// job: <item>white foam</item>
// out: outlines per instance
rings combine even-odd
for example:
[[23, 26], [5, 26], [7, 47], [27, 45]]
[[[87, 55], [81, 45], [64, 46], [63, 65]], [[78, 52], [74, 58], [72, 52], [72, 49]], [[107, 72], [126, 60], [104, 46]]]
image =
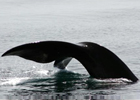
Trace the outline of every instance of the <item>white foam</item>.
[[47, 75], [51, 72], [47, 70], [40, 70], [35, 72], [41, 75]]
[[7, 85], [5, 86], [12, 85], [14, 86], [19, 84], [23, 82], [28, 80], [29, 78], [30, 77], [19, 78], [15, 77], [15, 78], [1, 79], [0, 86], [3, 85]]
[[111, 78], [107, 79], [95, 79], [95, 81], [103, 83], [115, 83], [119, 84], [120, 82], [120, 84], [125, 83], [131, 83], [132, 81], [125, 78], [116, 78], [114, 79]]

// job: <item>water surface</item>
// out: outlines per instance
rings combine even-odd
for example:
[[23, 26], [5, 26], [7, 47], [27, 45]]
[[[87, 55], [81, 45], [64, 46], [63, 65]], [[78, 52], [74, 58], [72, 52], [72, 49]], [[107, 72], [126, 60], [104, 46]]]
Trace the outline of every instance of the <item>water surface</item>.
[[[112, 51], [120, 57], [129, 67], [138, 78], [140, 78], [140, 71], [139, 67], [140, 63], [140, 38], [139, 40], [140, 34], [140, 1], [138, 0], [58, 0], [0, 0], [0, 56], [7, 50], [15, 46], [30, 42], [39, 41], [55, 40], [64, 41], [75, 43], [86, 41], [94, 42], [106, 47]], [[5, 99], [9, 100], [22, 99], [30, 100], [39, 99], [93, 99], [113, 99], [117, 100], [122, 99], [140, 99], [140, 83], [138, 82], [134, 84], [125, 79], [116, 79], [98, 80], [91, 77], [89, 75], [83, 66], [79, 62], [74, 59], [68, 66], [66, 70], [61, 71], [53, 67], [53, 62], [49, 64], [41, 64], [30, 61], [17, 57], [0, 57], [0, 99]]]

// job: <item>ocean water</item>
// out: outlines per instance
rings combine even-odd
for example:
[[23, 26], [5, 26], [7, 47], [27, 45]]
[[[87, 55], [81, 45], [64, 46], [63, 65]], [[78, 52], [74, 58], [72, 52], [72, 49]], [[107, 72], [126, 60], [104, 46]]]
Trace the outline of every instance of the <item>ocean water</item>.
[[[139, 79], [140, 79], [140, 14], [140, 0], [58, 0], [0, 0], [0, 56], [6, 51], [11, 48], [19, 45], [36, 41], [45, 41], [52, 40], [65, 41], [75, 43], [86, 41], [94, 42], [106, 47], [112, 51], [122, 59]], [[53, 67], [53, 62], [48, 64], [41, 64], [18, 57], [8, 56], [10, 57], [0, 57], [0, 99], [5, 100], [48, 100], [52, 100], [56, 99], [60, 100], [69, 100], [73, 99], [82, 100], [90, 100], [94, 99], [99, 100], [130, 100], [134, 99], [139, 100], [140, 98], [140, 85], [139, 81], [133, 84], [126, 79], [113, 79], [99, 80], [91, 78], [83, 66], [74, 58], [65, 70], [60, 70]]]

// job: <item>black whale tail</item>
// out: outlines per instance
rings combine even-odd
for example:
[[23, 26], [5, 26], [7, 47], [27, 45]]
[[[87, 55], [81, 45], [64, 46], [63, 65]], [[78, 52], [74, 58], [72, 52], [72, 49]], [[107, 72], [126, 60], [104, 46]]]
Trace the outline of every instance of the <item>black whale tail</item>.
[[79, 44], [74, 44], [65, 42], [55, 41], [43, 41], [45, 42], [31, 43], [27, 44], [16, 47], [9, 50], [2, 55], [2, 56], [15, 55], [22, 57], [26, 59], [35, 61], [41, 63], [48, 63], [54, 61], [55, 61], [54, 66], [56, 66], [62, 69], [66, 67], [69, 62], [70, 62], [72, 58], [76, 58], [79, 62], [81, 62], [86, 69], [92, 77], [100, 79], [111, 78], [126, 78], [133, 81], [134, 82], [138, 81], [138, 79], [131, 71], [126, 65], [123, 61], [122, 61], [112, 52], [104, 47], [94, 43], [88, 42], [83, 42]]

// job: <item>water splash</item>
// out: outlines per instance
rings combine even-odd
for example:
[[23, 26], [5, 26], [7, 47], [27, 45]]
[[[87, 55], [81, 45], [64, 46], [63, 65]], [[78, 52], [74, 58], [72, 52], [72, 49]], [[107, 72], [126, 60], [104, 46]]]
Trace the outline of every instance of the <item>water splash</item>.
[[[128, 84], [133, 82], [130, 82], [132, 81], [123, 78], [111, 79], [96, 79], [91, 77], [87, 74], [83, 74], [77, 73], [72, 71], [55, 69], [53, 70], [47, 70], [42, 68], [38, 69], [36, 67], [32, 67], [32, 69], [23, 71], [21, 74], [25, 76], [20, 77], [16, 76], [17, 77], [11, 77], [0, 79], [0, 87], [7, 87], [11, 88], [12, 94], [20, 95], [25, 93], [28, 95], [39, 93], [61, 93], [75, 91], [83, 90], [86, 91], [92, 91], [92, 90], [96, 91], [104, 89], [109, 89], [118, 88], [118, 89], [123, 86], [123, 87]], [[103, 94], [109, 93], [109, 94], [113, 92], [111, 92], [107, 90], [108, 91]]]
[[16, 75], [12, 75], [8, 77], [2, 77], [0, 80], [0, 86], [13, 86], [29, 83], [33, 83], [34, 81], [34, 83], [38, 81], [38, 79], [42, 79], [46, 78], [50, 76], [55, 72], [51, 70], [41, 69], [36, 69], [35, 65], [34, 67], [33, 65], [32, 69], [26, 70], [21, 70], [21, 73], [17, 73]]
[[1, 79], [0, 81], [0, 85], [21, 85], [25, 84], [32, 83], [38, 84], [38, 82], [42, 82], [46, 81], [47, 84], [47, 81], [45, 80], [54, 80], [54, 86], [57, 83], [62, 83], [63, 85], [69, 83], [77, 86], [78, 84], [83, 85], [81, 84], [87, 85], [92, 84], [96, 85], [94, 84], [103, 85], [114, 85], [125, 84], [132, 83], [132, 81], [124, 78], [120, 78], [112, 79], [113, 78], [107, 79], [98, 79], [92, 78], [88, 75], [76, 73], [69, 71], [65, 70], [61, 70], [56, 72], [54, 72], [51, 70], [46, 70], [40, 69], [42, 70], [32, 71], [34, 70], [22, 72], [28, 75], [30, 74], [28, 73], [33, 74], [28, 77], [16, 77]]
[[[3, 91], [8, 88], [8, 98], [13, 98], [13, 100], [17, 99], [17, 98], [22, 100], [21, 98], [25, 99], [26, 98], [39, 98], [46, 98], [46, 94], [51, 97], [54, 95], [54, 97], [57, 97], [57, 94], [61, 94], [62, 92], [62, 96], [63, 98], [65, 94], [67, 98], [68, 97], [74, 97], [74, 95], [78, 95], [78, 93], [80, 98], [82, 93], [83, 98], [90, 98], [90, 96], [88, 97], [84, 95], [86, 95], [85, 93], [92, 95], [95, 95], [92, 97], [97, 97], [97, 95], [108, 95], [115, 94], [115, 90], [114, 92], [113, 89], [117, 89], [118, 90], [123, 87], [130, 83], [131, 83], [131, 81], [123, 78], [113, 79], [96, 79], [91, 77], [87, 74], [80, 74], [72, 71], [64, 70], [57, 70], [57, 69], [53, 71], [51, 70], [42, 69], [38, 70], [37, 71], [35, 67], [31, 70], [27, 70], [22, 72], [22, 74], [28, 74], [23, 77], [14, 77], [2, 79], [0, 79], [0, 87], [2, 87], [2, 91]], [[28, 77], [24, 77], [28, 75], [30, 76]]]
[[0, 86], [4, 85], [5, 86], [14, 86], [26, 81], [30, 79], [29, 77], [20, 78], [16, 77], [15, 78], [1, 79], [0, 82]]

